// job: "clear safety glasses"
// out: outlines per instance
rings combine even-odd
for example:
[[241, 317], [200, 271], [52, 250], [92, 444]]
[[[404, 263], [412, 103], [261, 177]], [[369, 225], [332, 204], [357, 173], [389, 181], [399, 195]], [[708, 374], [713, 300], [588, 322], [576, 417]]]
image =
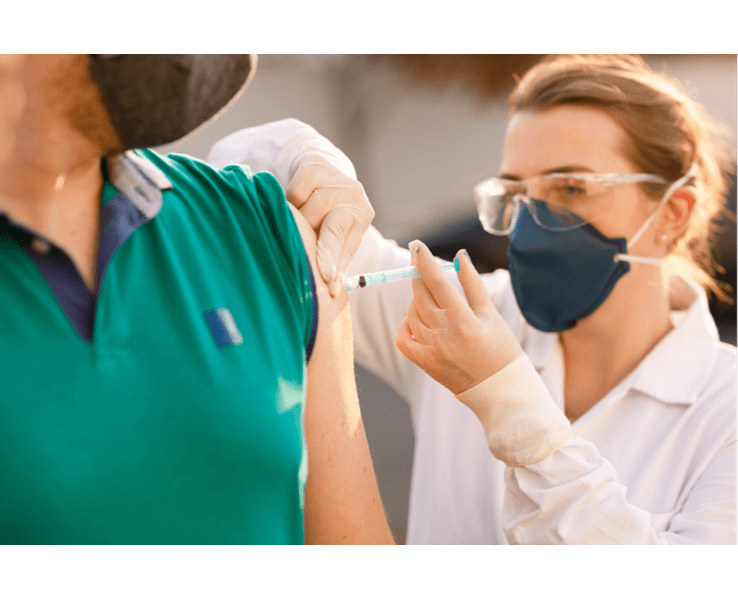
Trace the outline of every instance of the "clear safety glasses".
[[669, 183], [663, 177], [650, 174], [551, 173], [517, 181], [497, 178], [491, 178], [480, 183], [473, 189], [480, 221], [487, 232], [497, 235], [507, 235], [514, 229], [521, 204], [525, 204], [537, 224], [548, 230], [563, 231], [575, 228], [596, 220], [614, 208], [609, 192], [614, 185], [619, 184], [648, 182], [662, 184]]

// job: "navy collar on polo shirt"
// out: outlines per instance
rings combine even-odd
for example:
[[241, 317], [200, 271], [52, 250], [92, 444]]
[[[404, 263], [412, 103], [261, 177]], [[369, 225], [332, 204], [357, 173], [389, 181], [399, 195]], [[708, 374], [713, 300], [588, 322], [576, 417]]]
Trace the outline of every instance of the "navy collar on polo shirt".
[[[146, 159], [131, 151], [104, 160], [102, 164], [105, 181], [102, 200], [109, 198], [101, 207], [96, 289], [100, 289], [105, 270], [116, 251], [138, 227], [154, 218], [162, 207], [162, 190], [171, 188], [172, 184], [162, 172]], [[80, 337], [88, 341], [92, 340], [97, 293], [91, 293], [68, 255], [49, 240], [31, 230], [12, 221], [0, 209], [0, 230], [5, 230], [25, 249], [51, 288]]]

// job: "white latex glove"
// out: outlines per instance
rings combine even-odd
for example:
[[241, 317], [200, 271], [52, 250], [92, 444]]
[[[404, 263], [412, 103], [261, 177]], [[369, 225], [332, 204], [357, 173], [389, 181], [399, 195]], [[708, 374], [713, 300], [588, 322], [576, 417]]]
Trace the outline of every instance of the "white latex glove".
[[343, 288], [343, 276], [374, 216], [374, 210], [356, 177], [354, 166], [345, 154], [310, 126], [295, 119], [285, 119], [236, 131], [215, 143], [208, 154], [207, 161], [218, 169], [232, 163], [248, 165], [253, 172], [266, 171], [273, 173], [285, 190], [287, 200], [299, 210], [318, 235], [317, 250], [318, 271], [334, 297]]
[[316, 255], [316, 261], [321, 274], [332, 296], [336, 296], [343, 287], [345, 273], [364, 236], [375, 214], [361, 183], [345, 174], [322, 157], [316, 155], [300, 163], [285, 190], [287, 200], [299, 210], [318, 235]]
[[458, 277], [464, 291], [466, 300], [448, 278], [425, 245], [415, 240], [410, 245], [412, 261], [423, 279], [413, 279], [413, 296], [407, 317], [400, 326], [396, 339], [397, 348], [409, 359], [456, 395], [458, 399], [472, 410], [484, 427], [489, 447], [495, 457], [510, 466], [523, 466], [537, 462], [556, 451], [568, 442], [572, 434], [570, 424], [554, 401], [512, 332], [495, 308], [483, 283], [465, 251], [458, 252], [459, 268]]
[[287, 200], [299, 210], [317, 233], [317, 262], [321, 277], [326, 283], [332, 296], [336, 296], [343, 286], [343, 276], [375, 214], [362, 186], [357, 180], [353, 165], [344, 153], [313, 128], [292, 118], [240, 130], [218, 141], [211, 150], [207, 160], [217, 168], [233, 163], [246, 164], [255, 172], [265, 170], [273, 173], [285, 189]]
[[396, 339], [397, 347], [406, 357], [455, 394], [465, 391], [505, 367], [523, 352], [517, 340], [492, 303], [482, 280], [464, 250], [458, 252], [459, 267], [458, 278], [466, 296], [466, 300], [449, 279], [429, 250], [423, 243], [416, 240], [409, 245], [412, 263], [423, 277], [412, 281], [414, 295], [409, 307], [408, 316], [400, 326]]
[[353, 165], [345, 154], [313, 128], [294, 120], [288, 122], [300, 124], [299, 131], [283, 144], [276, 158], [275, 174], [285, 187], [287, 200], [299, 210], [318, 235], [316, 260], [322, 277], [333, 297], [342, 290], [344, 274], [375, 214], [362, 185], [357, 180]]

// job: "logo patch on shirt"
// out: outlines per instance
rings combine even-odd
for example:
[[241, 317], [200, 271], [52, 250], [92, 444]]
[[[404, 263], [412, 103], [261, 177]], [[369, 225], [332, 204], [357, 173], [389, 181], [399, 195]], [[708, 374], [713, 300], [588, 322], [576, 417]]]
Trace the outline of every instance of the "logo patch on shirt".
[[225, 308], [204, 311], [204, 316], [213, 336], [217, 346], [221, 348], [232, 345], [241, 345], [243, 342], [243, 338], [229, 310]]

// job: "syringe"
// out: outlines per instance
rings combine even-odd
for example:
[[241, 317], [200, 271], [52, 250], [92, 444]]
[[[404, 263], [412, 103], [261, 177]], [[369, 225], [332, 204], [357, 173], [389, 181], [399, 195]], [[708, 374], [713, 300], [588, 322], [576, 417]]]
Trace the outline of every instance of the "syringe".
[[[356, 289], [398, 280], [408, 278], [419, 278], [420, 275], [416, 268], [411, 266], [392, 270], [345, 277], [345, 285], [348, 292]], [[456, 257], [453, 262], [440, 265], [442, 269], [459, 271], [459, 262]]]

